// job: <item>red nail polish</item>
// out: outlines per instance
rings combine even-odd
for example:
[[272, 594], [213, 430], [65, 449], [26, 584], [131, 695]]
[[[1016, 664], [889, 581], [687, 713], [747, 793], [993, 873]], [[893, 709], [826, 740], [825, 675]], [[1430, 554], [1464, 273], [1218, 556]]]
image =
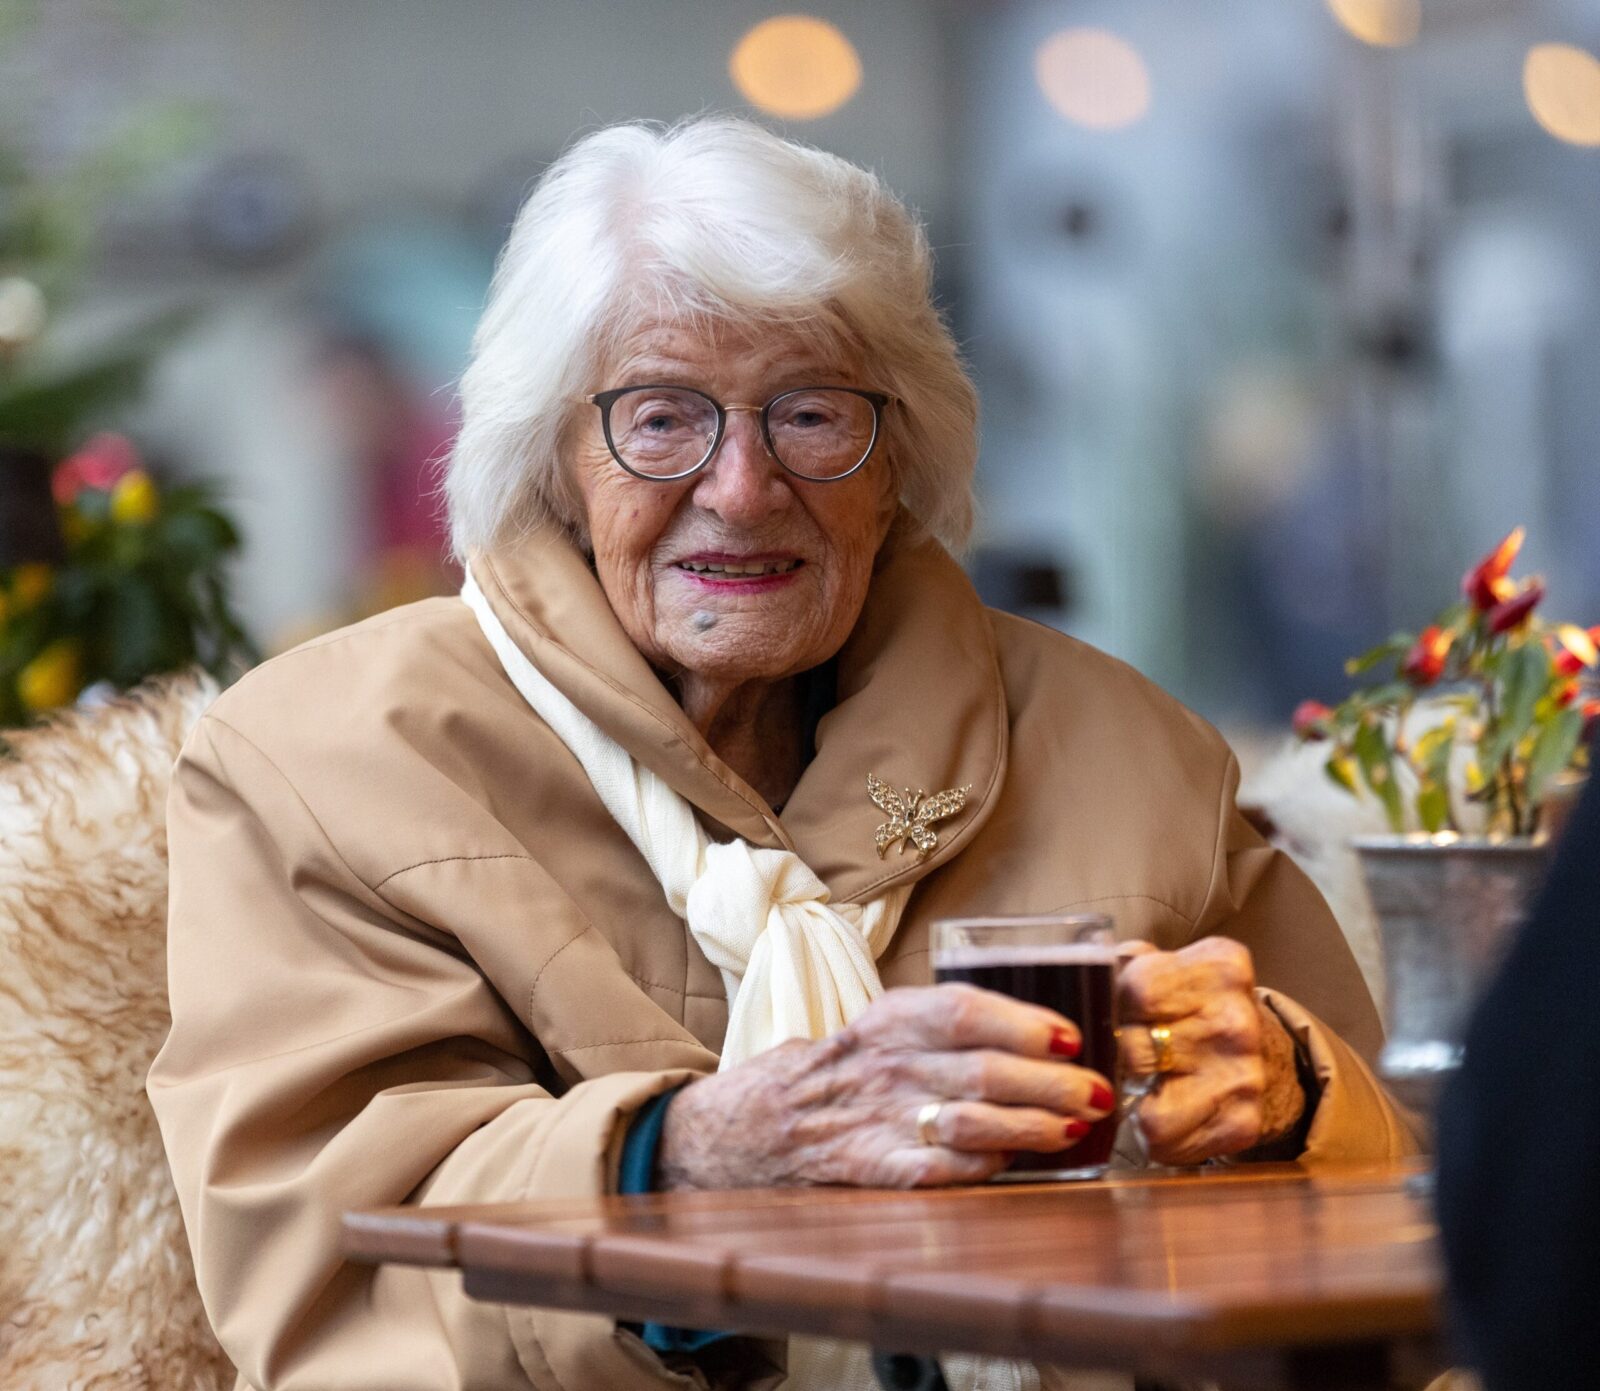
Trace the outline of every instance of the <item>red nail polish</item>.
[[1091, 1128], [1091, 1123], [1084, 1120], [1074, 1119], [1066, 1122], [1064, 1129], [1066, 1139], [1070, 1142], [1075, 1142], [1081, 1139]]
[[1049, 1047], [1052, 1054], [1075, 1059], [1081, 1052], [1081, 1042], [1065, 1030], [1058, 1028], [1052, 1031]]
[[1110, 1088], [1103, 1084], [1097, 1082], [1090, 1093], [1089, 1103], [1092, 1107], [1109, 1112], [1115, 1108], [1115, 1097]]

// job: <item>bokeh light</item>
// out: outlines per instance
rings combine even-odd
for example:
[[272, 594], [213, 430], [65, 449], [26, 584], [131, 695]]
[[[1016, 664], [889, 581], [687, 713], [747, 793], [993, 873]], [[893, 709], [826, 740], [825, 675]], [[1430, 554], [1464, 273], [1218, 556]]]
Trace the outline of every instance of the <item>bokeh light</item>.
[[1421, 23], [1421, 0], [1327, 0], [1329, 9], [1341, 25], [1356, 38], [1370, 45], [1386, 47], [1400, 47], [1412, 43], [1419, 35]]
[[1523, 74], [1525, 98], [1532, 115], [1549, 134], [1567, 143], [1591, 147], [1600, 146], [1600, 60], [1580, 47], [1557, 43], [1536, 44], [1527, 54]]
[[1091, 129], [1112, 130], [1128, 127], [1144, 116], [1150, 107], [1151, 87], [1148, 71], [1141, 55], [1130, 43], [1107, 30], [1076, 28], [1054, 33], [1042, 43], [1035, 54], [1035, 73], [1038, 86], [1053, 108], [1068, 120]]
[[837, 27], [821, 19], [804, 15], [782, 15], [760, 22], [743, 36], [730, 57], [730, 75], [739, 92], [751, 103], [769, 114], [792, 119], [814, 119], [835, 112], [849, 101], [861, 83], [862, 67], [854, 46]]

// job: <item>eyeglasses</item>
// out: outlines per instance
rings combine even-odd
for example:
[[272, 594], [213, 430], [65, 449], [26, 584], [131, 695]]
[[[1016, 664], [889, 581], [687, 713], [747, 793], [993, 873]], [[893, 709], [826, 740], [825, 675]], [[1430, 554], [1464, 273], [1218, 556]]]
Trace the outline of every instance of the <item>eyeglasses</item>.
[[781, 393], [761, 406], [735, 403], [724, 405], [699, 390], [665, 383], [612, 389], [581, 398], [599, 409], [605, 439], [616, 462], [631, 475], [654, 481], [672, 481], [688, 477], [704, 467], [718, 451], [730, 413], [744, 410], [758, 414], [765, 446], [785, 471], [810, 481], [838, 481], [855, 472], [869, 459], [879, 437], [883, 408], [894, 398], [884, 393], [839, 386], [806, 387]]

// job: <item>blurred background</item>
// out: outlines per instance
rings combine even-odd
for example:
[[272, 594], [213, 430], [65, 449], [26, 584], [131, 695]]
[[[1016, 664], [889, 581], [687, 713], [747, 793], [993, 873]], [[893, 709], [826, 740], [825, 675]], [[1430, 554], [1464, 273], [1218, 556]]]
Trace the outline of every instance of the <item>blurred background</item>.
[[[796, 11], [746, 0], [0, 0], [0, 366], [15, 369], [0, 397], [0, 465], [10, 405], [16, 458], [76, 458], [85, 477], [212, 480], [179, 538], [263, 652], [409, 597], [452, 587], [432, 486], [454, 426], [454, 390], [499, 244], [531, 181], [572, 138], [607, 121], [735, 110], [875, 169], [924, 215], [938, 256], [941, 295], [983, 393], [982, 523], [969, 563], [985, 595], [1123, 656], [1237, 737], [1284, 723], [1297, 700], [1343, 693], [1342, 659], [1447, 602], [1467, 565], [1519, 522], [1557, 609], [1600, 620], [1600, 61], [1600, 7], [1591, 0], [843, 0]], [[123, 485], [120, 516], [151, 514]]]

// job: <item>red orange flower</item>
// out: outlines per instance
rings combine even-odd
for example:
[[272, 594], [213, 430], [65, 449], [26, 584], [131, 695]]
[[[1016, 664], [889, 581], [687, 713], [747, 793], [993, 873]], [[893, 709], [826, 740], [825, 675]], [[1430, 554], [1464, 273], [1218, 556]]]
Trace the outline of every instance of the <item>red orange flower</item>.
[[1553, 668], [1558, 675], [1574, 676], [1585, 668], [1600, 665], [1600, 626], [1587, 631], [1574, 625], [1562, 625], [1556, 632], [1552, 662]]
[[1477, 611], [1486, 612], [1513, 597], [1516, 591], [1514, 582], [1509, 579], [1509, 571], [1524, 541], [1525, 529], [1519, 526], [1506, 536], [1495, 549], [1464, 575], [1462, 585], [1463, 592]]
[[140, 467], [141, 461], [137, 449], [125, 436], [108, 432], [94, 435], [84, 446], [61, 462], [53, 472], [51, 484], [54, 498], [58, 506], [71, 506], [85, 487], [110, 492], [123, 476]]
[[1486, 618], [1491, 634], [1502, 634], [1515, 628], [1527, 619], [1546, 593], [1543, 584], [1536, 580], [1531, 582], [1516, 596], [1496, 604], [1487, 611]]
[[1585, 721], [1583, 735], [1584, 741], [1591, 741], [1600, 736], [1600, 698], [1594, 698], [1586, 701], [1581, 709]]
[[1329, 706], [1314, 700], [1305, 700], [1298, 705], [1292, 715], [1292, 727], [1296, 735], [1303, 740], [1311, 741], [1326, 738], [1328, 734], [1327, 723], [1334, 713]]
[[1431, 624], [1419, 636], [1402, 664], [1401, 673], [1412, 684], [1420, 687], [1434, 684], [1442, 674], [1455, 636], [1451, 631]]

